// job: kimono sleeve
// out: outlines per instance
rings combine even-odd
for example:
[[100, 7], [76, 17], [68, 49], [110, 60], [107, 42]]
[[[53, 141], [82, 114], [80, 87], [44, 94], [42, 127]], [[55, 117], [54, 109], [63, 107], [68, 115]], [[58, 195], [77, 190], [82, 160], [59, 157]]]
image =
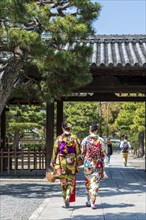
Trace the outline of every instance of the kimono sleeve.
[[86, 138], [84, 138], [81, 144], [81, 153], [82, 155], [86, 155]]
[[75, 139], [75, 143], [76, 141], [75, 146], [76, 155], [79, 155], [81, 153], [80, 142], [80, 141], [76, 135]]
[[54, 163], [56, 162], [56, 160], [58, 153], [58, 138], [57, 138], [54, 143], [53, 150], [53, 152], [51, 162]]
[[106, 154], [106, 152], [103, 145], [103, 142], [101, 140], [101, 155], [102, 161], [104, 161]]

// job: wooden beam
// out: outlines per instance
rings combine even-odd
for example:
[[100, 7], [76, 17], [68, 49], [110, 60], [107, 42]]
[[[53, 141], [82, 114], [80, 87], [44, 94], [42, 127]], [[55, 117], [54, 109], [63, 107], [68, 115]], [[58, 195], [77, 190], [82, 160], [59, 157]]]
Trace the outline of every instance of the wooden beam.
[[[145, 173], [146, 171], [146, 100], [145, 102], [145, 128], [144, 137], [144, 141], [145, 147], [144, 145], [145, 153]], [[146, 97], [146, 92], [145, 95]]]
[[83, 87], [80, 88], [76, 90], [76, 92], [87, 93], [114, 93], [121, 93], [119, 92], [125, 93], [129, 93], [127, 92], [134, 93], [146, 93], [146, 84], [145, 86], [146, 77], [145, 75], [141, 76], [133, 76], [129, 74], [129, 76], [116, 76], [103, 74], [102, 76], [96, 75], [98, 76], [94, 76], [92, 82]]
[[54, 102], [50, 104], [47, 104], [46, 113], [46, 172], [50, 166], [50, 163], [52, 155], [54, 140]]
[[57, 122], [56, 128], [57, 126], [57, 136], [61, 134], [62, 132], [62, 128], [61, 127], [63, 120], [63, 101], [57, 101], [57, 120], [56, 124]]
[[1, 148], [5, 149], [6, 143], [6, 109], [4, 108], [3, 112], [2, 110], [1, 119], [1, 139], [0, 137], [1, 144]]
[[35, 100], [35, 96], [34, 99], [34, 100], [25, 100], [22, 98], [18, 98], [10, 99], [7, 104], [10, 105], [18, 105], [16, 106], [23, 105], [36, 105], [37, 106], [42, 105], [42, 103], [36, 100]]
[[106, 101], [111, 102], [109, 101], [114, 102], [112, 101], [121, 102], [132, 102], [136, 101], [138, 102], [142, 102], [146, 101], [146, 97], [136, 97], [138, 96], [134, 97], [123, 97], [117, 96], [113, 93], [94, 93], [93, 95], [81, 96], [72, 96], [64, 97], [61, 99], [65, 102], [66, 101], [72, 101], [79, 102], [84, 101], [82, 102], [89, 101]]
[[146, 76], [146, 68], [142, 67], [138, 68], [140, 67], [135, 68], [133, 67], [134, 68], [123, 67], [125, 68], [121, 67], [98, 67], [95, 65], [94, 64], [91, 68], [91, 71], [94, 76], [97, 76], [102, 75], [100, 76], [107, 75], [112, 75], [116, 76], [114, 75], [121, 76]]
[[[8, 148], [6, 141], [6, 111], [8, 111], [8, 108], [4, 108], [1, 115], [0, 125], [1, 129], [0, 144], [0, 149], [7, 150]], [[5, 170], [7, 170], [8, 160], [7, 158], [1, 158], [0, 161], [0, 169]]]
[[129, 87], [131, 86], [127, 87], [129, 86], [125, 87], [114, 87], [116, 88], [112, 87], [111, 88], [105, 87], [107, 88], [103, 87], [101, 88], [97, 87], [99, 88], [95, 88], [89, 87], [91, 88], [85, 88], [77, 90], [76, 92], [83, 93], [109, 93], [109, 94], [114, 92], [115, 93], [146, 93], [146, 86], [137, 87], [135, 86], [136, 87], [133, 86]]

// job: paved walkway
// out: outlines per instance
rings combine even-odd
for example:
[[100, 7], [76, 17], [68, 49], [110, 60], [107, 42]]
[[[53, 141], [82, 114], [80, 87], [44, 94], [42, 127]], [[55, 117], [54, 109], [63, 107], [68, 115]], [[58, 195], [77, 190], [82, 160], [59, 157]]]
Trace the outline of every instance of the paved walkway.
[[[146, 173], [143, 168], [142, 170], [135, 168], [132, 165], [133, 161], [131, 157], [129, 161], [128, 167], [123, 167], [120, 154], [114, 154], [111, 158], [111, 166], [106, 168], [108, 179], [102, 181], [100, 185], [100, 190], [97, 199], [97, 209], [93, 210], [89, 207], [85, 207], [86, 198], [84, 185], [83, 178], [83, 167], [77, 177], [77, 197], [76, 202], [70, 204], [70, 208], [68, 209], [63, 208], [63, 200], [61, 195], [59, 181], [57, 180], [55, 184], [52, 184], [53, 189], [50, 193], [49, 197], [45, 199], [41, 205], [35, 210], [29, 218], [29, 220], [62, 220], [72, 219], [77, 220], [82, 219], [95, 220], [93, 219], [104, 220], [146, 220]], [[140, 159], [134, 162], [141, 162]], [[142, 162], [144, 163], [144, 159]]]

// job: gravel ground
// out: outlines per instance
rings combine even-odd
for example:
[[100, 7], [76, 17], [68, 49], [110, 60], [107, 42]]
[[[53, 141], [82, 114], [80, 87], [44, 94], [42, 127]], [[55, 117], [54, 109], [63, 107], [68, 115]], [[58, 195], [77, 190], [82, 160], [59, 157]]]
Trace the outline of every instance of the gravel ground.
[[27, 220], [43, 201], [45, 198], [49, 198], [50, 194], [52, 190], [55, 186], [52, 184], [47, 183], [49, 182], [36, 182], [38, 183], [32, 182], [33, 183], [27, 182], [20, 183], [14, 182], [1, 182], [0, 191], [1, 191], [0, 202], [0, 220]]

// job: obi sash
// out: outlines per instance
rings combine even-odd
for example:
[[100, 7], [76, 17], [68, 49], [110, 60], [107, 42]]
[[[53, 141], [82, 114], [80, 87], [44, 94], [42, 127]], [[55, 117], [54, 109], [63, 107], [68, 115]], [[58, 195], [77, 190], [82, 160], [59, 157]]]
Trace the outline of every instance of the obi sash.
[[59, 151], [59, 155], [60, 154], [64, 156], [68, 154], [70, 154], [74, 153], [75, 155], [75, 147], [72, 145], [69, 146], [67, 145], [68, 143], [64, 141], [61, 141], [58, 146]]

